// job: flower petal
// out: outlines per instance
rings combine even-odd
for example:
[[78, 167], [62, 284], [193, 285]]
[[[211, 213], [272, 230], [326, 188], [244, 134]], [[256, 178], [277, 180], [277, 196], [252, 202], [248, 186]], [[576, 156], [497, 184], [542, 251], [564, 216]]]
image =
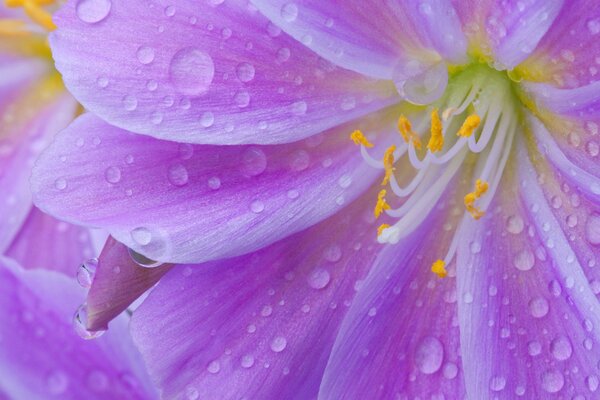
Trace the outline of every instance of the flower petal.
[[109, 322], [120, 314], [144, 293], [157, 283], [165, 273], [171, 269], [172, 265], [165, 264], [151, 268], [145, 268], [134, 262], [127, 247], [109, 237], [100, 255], [90, 290], [87, 297], [87, 329], [91, 331], [106, 330]]
[[450, 0], [432, 0], [420, 3], [412, 1], [368, 2], [357, 0], [334, 1], [302, 0], [291, 3], [285, 0], [252, 0], [262, 13], [286, 32], [326, 59], [344, 68], [356, 71], [368, 76], [386, 79], [392, 79], [396, 68], [413, 64], [419, 59], [424, 60], [441, 57], [453, 63], [463, 63], [466, 59], [466, 42], [458, 17]]
[[[490, 209], [494, 214], [470, 224], [468, 228], [469, 236], [460, 244], [458, 255], [459, 316], [461, 333], [461, 345], [468, 396], [472, 398], [550, 398], [554, 396], [570, 398], [595, 392], [598, 387], [597, 365], [600, 355], [597, 350], [600, 338], [596, 328], [600, 323], [600, 306], [586, 279], [579, 257], [573, 250], [540, 187], [548, 176], [538, 174], [527, 153], [525, 141], [519, 137], [513, 162], [517, 163], [516, 170], [505, 174], [504, 180]], [[543, 165], [543, 159], [536, 164]]]
[[[0, 253], [6, 251], [31, 209], [31, 197], [28, 180], [33, 162], [40, 152], [57, 131], [65, 127], [75, 114], [76, 102], [64, 92], [58, 76], [41, 78], [30, 83], [21, 82], [15, 85], [11, 80], [19, 81], [15, 73], [9, 73], [9, 82], [0, 82], [0, 117], [3, 121], [0, 125], [0, 215], [4, 216], [0, 220]], [[27, 71], [27, 64], [11, 63], [10, 68], [18, 69], [23, 68]]]
[[[416, 231], [396, 245], [389, 245], [382, 251], [357, 295], [342, 324], [323, 378], [319, 399], [341, 399], [436, 398], [459, 399], [465, 398], [456, 317], [456, 286], [454, 278], [440, 279], [431, 272], [432, 263], [446, 254], [456, 226], [456, 216], [462, 216], [461, 212], [455, 213], [452, 219], [446, 219], [450, 205], [441, 203]], [[448, 271], [453, 275], [453, 264]]]
[[6, 251], [5, 255], [14, 259], [23, 267], [27, 269], [41, 268], [59, 271], [71, 277], [75, 276], [77, 268], [83, 260], [93, 257], [95, 254], [89, 232], [85, 229], [54, 219], [33, 206], [28, 216], [15, 238]]
[[2, 341], [0, 348], [0, 386], [10, 399], [45, 399], [54, 397], [64, 399], [150, 399], [156, 397], [146, 375], [143, 365], [128, 336], [126, 318], [120, 319], [107, 334], [92, 342], [87, 342], [77, 336], [71, 322], [74, 311], [83, 299], [83, 292], [76, 282], [57, 272], [45, 270], [22, 270], [14, 262], [0, 257], [0, 334]]
[[316, 397], [324, 368], [340, 322], [351, 302], [360, 279], [364, 277], [380, 247], [376, 242], [376, 227], [373, 222], [371, 202], [368, 198], [366, 204], [362, 200], [320, 224], [252, 254], [196, 266], [178, 266], [168, 273], [135, 312], [132, 321], [132, 334], [148, 365], [150, 373], [165, 398], [208, 398], [231, 399], [312, 399]]
[[349, 133], [358, 128], [382, 136], [394, 131], [395, 109], [385, 114], [379, 113], [298, 143], [263, 147], [190, 145], [164, 141], [129, 133], [109, 125], [91, 114], [82, 116], [63, 132], [40, 158], [33, 173], [32, 184], [36, 204], [44, 210], [63, 219], [104, 228], [122, 243], [154, 260], [179, 263], [201, 262], [217, 258], [234, 256], [255, 250], [305, 228], [336, 212], [344, 203], [352, 201], [367, 188], [381, 172], [363, 162], [358, 150], [349, 139]]
[[76, 1], [69, 1], [54, 18], [59, 28], [50, 37], [57, 69], [62, 72], [67, 87], [84, 106], [110, 123], [131, 131], [180, 142], [216, 144], [257, 143], [283, 143], [298, 140], [392, 104], [398, 100], [392, 83], [374, 81], [349, 71], [334, 67], [276, 28], [242, 0], [213, 3], [183, 0], [166, 7], [154, 1], [151, 5], [128, 1], [114, 2], [99, 15], [78, 6]]
[[541, 41], [532, 55], [519, 66], [520, 73], [526, 78], [536, 81], [550, 83], [559, 87], [570, 88], [585, 86], [598, 80], [598, 55], [600, 51], [600, 8], [594, 1], [565, 1], [553, 24]]

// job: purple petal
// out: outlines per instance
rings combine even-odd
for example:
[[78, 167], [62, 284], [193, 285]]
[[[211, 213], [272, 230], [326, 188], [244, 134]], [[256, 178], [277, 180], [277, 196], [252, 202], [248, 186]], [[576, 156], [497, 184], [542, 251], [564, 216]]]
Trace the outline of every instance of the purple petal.
[[381, 247], [376, 242], [376, 226], [372, 218], [371, 197], [350, 206], [344, 211], [316, 226], [281, 241], [255, 253], [228, 260], [213, 262], [197, 266], [178, 266], [166, 275], [134, 314], [132, 321], [132, 334], [148, 365], [150, 373], [165, 398], [204, 398], [227, 399], [312, 399], [316, 397], [323, 372], [340, 323], [352, 301], [355, 292]]
[[85, 229], [57, 220], [33, 207], [17, 235], [5, 253], [5, 255], [14, 259], [23, 267], [27, 269], [41, 268], [59, 271], [71, 277], [75, 276], [78, 267], [83, 260], [95, 256], [89, 232]]
[[431, 265], [436, 259], [444, 258], [453, 235], [454, 230], [441, 229], [446, 224], [456, 227], [456, 218], [447, 219], [449, 204], [441, 204], [411, 236], [396, 245], [388, 245], [379, 256], [356, 297], [342, 325], [323, 378], [319, 399], [417, 399], [465, 399], [458, 328], [456, 321], [456, 282], [451, 276], [441, 280], [431, 272]]
[[365, 164], [348, 136], [357, 127], [376, 135], [386, 135], [394, 131], [395, 112], [373, 114], [368, 120], [356, 121], [298, 143], [264, 147], [190, 145], [164, 141], [129, 133], [109, 125], [91, 114], [82, 116], [63, 132], [40, 158], [33, 173], [32, 186], [36, 203], [40, 208], [63, 219], [104, 228], [122, 243], [154, 260], [181, 263], [200, 262], [217, 258], [234, 256], [258, 249], [305, 228], [329, 216], [363, 192], [381, 172]]
[[158, 282], [163, 275], [171, 269], [172, 265], [166, 264], [151, 268], [143, 267], [134, 262], [127, 247], [109, 237], [100, 255], [89, 293], [86, 301], [87, 305], [87, 329], [91, 331], [104, 330], [108, 328], [108, 323], [120, 314], [144, 293]]
[[53, 55], [68, 88], [85, 107], [115, 125], [135, 132], [181, 142], [219, 144], [254, 143], [282, 143], [298, 140], [392, 104], [398, 100], [391, 82], [378, 82], [333, 66], [278, 29], [243, 0], [214, 3], [183, 0], [166, 7], [155, 0], [149, 4], [129, 1], [112, 1], [112, 7], [94, 10], [77, 7], [78, 2], [70, 1], [54, 16], [59, 29], [51, 35]]
[[49, 398], [72, 399], [147, 399], [156, 398], [146, 376], [143, 365], [128, 336], [126, 318], [121, 319], [101, 338], [88, 343], [77, 336], [71, 322], [74, 311], [83, 300], [84, 294], [75, 281], [53, 271], [41, 270], [22, 271], [13, 261], [0, 258], [0, 334], [2, 341], [0, 348], [0, 386], [10, 399], [45, 399]]
[[323, 57], [340, 66], [373, 77], [391, 79], [396, 68], [409, 66], [420, 61], [428, 64], [441, 56], [454, 64], [466, 62], [466, 42], [457, 14], [449, 0], [433, 0], [419, 4], [414, 1], [366, 2], [355, 0], [334, 1], [302, 0], [291, 3], [284, 0], [252, 0], [253, 4], [272, 21], [292, 36]]
[[[596, 327], [600, 324], [600, 307], [584, 273], [579, 256], [573, 250], [541, 189], [541, 185], [553, 186], [546, 174], [539, 176], [529, 158], [524, 140], [520, 138], [517, 144], [517, 155], [512, 159], [517, 163], [516, 174], [507, 175], [490, 210], [495, 210], [493, 215], [468, 224], [469, 237], [461, 242], [458, 254], [459, 315], [461, 334], [461, 346], [468, 396], [474, 398], [576, 398], [579, 394], [593, 399], [598, 386], [597, 370], [599, 337]], [[537, 163], [541, 169], [544, 163]]]
[[594, 1], [565, 1], [553, 24], [541, 41], [533, 54], [520, 68], [529, 76], [537, 81], [547, 82], [560, 87], [571, 88], [589, 85], [598, 80], [598, 64], [596, 60], [600, 50], [600, 8]]

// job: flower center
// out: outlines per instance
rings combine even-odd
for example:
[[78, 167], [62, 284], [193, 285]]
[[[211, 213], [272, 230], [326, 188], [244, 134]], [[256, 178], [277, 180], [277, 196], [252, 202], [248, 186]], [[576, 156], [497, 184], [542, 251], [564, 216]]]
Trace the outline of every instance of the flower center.
[[[409, 116], [401, 115], [398, 120], [399, 135], [391, 140], [381, 160], [371, 156], [368, 149], [374, 146], [361, 131], [352, 132], [351, 139], [360, 147], [363, 158], [372, 167], [382, 169], [385, 174], [381, 185], [389, 188], [398, 206], [394, 208], [388, 202], [388, 189], [384, 188], [379, 192], [374, 211], [376, 219], [385, 214], [395, 220], [393, 224], [381, 224], [378, 229], [378, 242], [393, 244], [412, 233], [426, 218], [442, 197], [467, 158], [474, 158], [472, 191], [465, 193], [463, 200], [467, 218], [482, 219], [498, 186], [509, 155], [515, 133], [520, 122], [519, 113], [510, 81], [505, 74], [480, 65], [474, 65], [456, 73], [449, 81], [446, 91], [438, 100], [426, 106], [417, 107]], [[454, 258], [458, 241], [459, 224], [446, 256], [433, 264], [432, 271], [442, 277], [446, 276], [445, 266]], [[424, 149], [422, 144], [428, 136], [427, 145]], [[402, 172], [399, 177], [396, 171]]]
[[[56, 29], [56, 27], [52, 20], [52, 14], [43, 7], [53, 5], [56, 0], [5, 0], [5, 6], [12, 8], [22, 7], [26, 14], [34, 23], [48, 31], [52, 31]], [[26, 35], [30, 34], [27, 23], [19, 19], [0, 19], [0, 34], [9, 35]]]

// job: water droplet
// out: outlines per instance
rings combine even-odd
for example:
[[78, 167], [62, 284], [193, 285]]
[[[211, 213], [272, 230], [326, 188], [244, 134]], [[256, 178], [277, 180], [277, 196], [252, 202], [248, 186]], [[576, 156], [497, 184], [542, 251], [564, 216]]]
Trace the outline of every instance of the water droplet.
[[413, 64], [401, 65], [395, 68], [393, 72], [392, 78], [400, 95], [410, 102], [416, 104], [429, 104], [438, 99], [445, 91], [448, 81], [448, 72], [445, 62], [440, 62], [428, 68], [419, 64]]
[[77, 275], [77, 280], [80, 285], [85, 288], [90, 288], [92, 284], [93, 280], [98, 264], [98, 259], [94, 258], [84, 261], [83, 264], [78, 268]]
[[247, 107], [249, 105], [250, 101], [250, 96], [247, 90], [240, 90], [235, 94], [234, 99], [234, 100], [238, 107], [243, 108]]
[[217, 374], [220, 370], [220, 364], [218, 360], [213, 360], [215, 361], [210, 362], [207, 367], [207, 371], [212, 374]]
[[254, 364], [255, 360], [253, 356], [251, 355], [244, 355], [241, 359], [240, 365], [244, 368], [251, 368]]
[[314, 289], [322, 289], [326, 287], [329, 283], [331, 278], [330, 273], [325, 269], [320, 267], [316, 267], [307, 277], [307, 281], [310, 287]]
[[75, 330], [80, 337], [87, 340], [96, 338], [102, 335], [105, 331], [101, 330], [97, 331], [91, 331], [87, 330], [87, 320], [88, 322], [87, 313], [87, 306], [84, 302], [77, 310], [73, 318], [73, 321]]
[[143, 246], [147, 245], [151, 242], [152, 238], [152, 235], [150, 231], [146, 228], [142, 227], [134, 228], [131, 232], [131, 236], [134, 241], [138, 244]]
[[138, 104], [138, 102], [136, 97], [132, 95], [127, 95], [122, 98], [123, 106], [127, 111], [132, 111], [136, 109]]
[[169, 71], [170, 77], [172, 82], [179, 92], [186, 95], [197, 96], [207, 92], [213, 80], [215, 71], [213, 60], [209, 55], [194, 47], [187, 47], [177, 52], [173, 57], [170, 64]]
[[515, 256], [513, 260], [514, 266], [518, 269], [522, 271], [527, 271], [533, 268], [535, 262], [535, 258], [533, 253], [529, 250], [526, 249], [521, 251]]
[[591, 392], [595, 392], [598, 388], [600, 384], [600, 380], [597, 376], [593, 375], [589, 375], [591, 376], [586, 377], [586, 384], [588, 388]]
[[277, 57], [278, 61], [283, 62], [284, 62], [290, 59], [291, 53], [290, 49], [286, 47], [282, 47], [284, 48], [280, 48], [277, 52]]
[[289, 162], [290, 168], [294, 171], [302, 171], [308, 168], [310, 164], [310, 156], [308, 152], [304, 150], [297, 150], [292, 153], [289, 158]]
[[166, 17], [171, 17], [175, 14], [176, 10], [176, 9], [174, 6], [170, 5], [166, 7], [165, 8], [164, 13]]
[[587, 220], [585, 228], [585, 234], [587, 241], [593, 245], [600, 245], [600, 214], [591, 214]]
[[105, 178], [108, 183], [116, 184], [117, 183], [121, 180], [121, 171], [118, 167], [114, 166], [110, 166], [112, 167], [108, 167], [105, 171]]
[[530, 356], [536, 356], [540, 354], [542, 350], [542, 348], [541, 344], [537, 341], [532, 341], [528, 343], [528, 352]]
[[568, 338], [564, 337], [559, 337], [552, 341], [550, 346], [550, 350], [555, 359], [562, 361], [566, 360], [571, 357], [572, 351], [572, 347], [570, 342]]
[[213, 190], [217, 190], [220, 188], [221, 184], [221, 182], [219, 178], [217, 177], [211, 177], [208, 181], [208, 186]]
[[293, 3], [287, 3], [282, 6], [280, 14], [284, 21], [288, 22], [292, 22], [295, 21], [298, 15], [298, 7]]
[[443, 374], [446, 379], [453, 379], [457, 376], [458, 372], [458, 368], [456, 364], [449, 362], [444, 366], [443, 370]]
[[529, 302], [529, 308], [532, 316], [536, 318], [541, 318], [547, 315], [549, 310], [549, 306], [548, 302], [545, 298], [541, 297], [536, 297]]
[[55, 180], [55, 188], [59, 190], [63, 190], [67, 187], [67, 183], [66, 179], [62, 178], [59, 178]]
[[53, 395], [57, 395], [62, 394], [66, 391], [69, 385], [69, 378], [67, 374], [62, 371], [58, 370], [52, 372], [47, 376], [46, 381], [46, 385], [49, 393]]
[[265, 171], [267, 164], [267, 159], [265, 154], [263, 150], [257, 147], [250, 147], [245, 149], [242, 155], [241, 171], [244, 175], [248, 177], [257, 176], [261, 174]]
[[253, 80], [255, 75], [255, 69], [253, 65], [246, 62], [241, 62], [243, 63], [238, 64], [236, 70], [236, 74], [238, 78], [240, 81], [245, 83], [249, 82]]
[[108, 86], [109, 82], [108, 78], [104, 77], [100, 77], [97, 79], [97, 83], [100, 88], [105, 88]]
[[332, 262], [336, 262], [340, 260], [342, 256], [342, 252], [341, 248], [337, 244], [333, 244], [333, 245], [328, 246], [324, 252], [324, 258], [328, 261]]
[[76, 13], [79, 18], [83, 21], [87, 23], [96, 23], [101, 21], [107, 17], [110, 11], [111, 7], [111, 0], [80, 0], [77, 4], [76, 9]]
[[507, 220], [506, 228], [508, 232], [516, 235], [522, 232], [524, 228], [524, 223], [523, 219], [519, 216], [515, 215], [510, 217]]
[[270, 346], [271, 350], [278, 353], [283, 351], [286, 347], [287, 345], [287, 341], [284, 337], [280, 336], [273, 338], [273, 340]]
[[155, 53], [153, 49], [147, 46], [140, 46], [136, 53], [138, 61], [143, 64], [149, 64], [153, 61], [155, 57]]
[[[153, 260], [129, 248], [128, 251], [130, 258], [138, 265], [147, 268], [154, 268], [162, 265], [162, 263], [158, 261]], [[116, 266], [113, 270], [116, 274], [120, 272], [120, 267]]]
[[186, 396], [187, 400], [198, 400], [200, 396], [198, 390], [194, 387], [188, 386], [185, 391]]
[[255, 200], [251, 202], [250, 208], [253, 213], [260, 213], [263, 211], [265, 207], [263, 202], [259, 200]]
[[175, 186], [180, 186], [178, 187], [185, 186], [188, 182], [189, 177], [187, 168], [181, 164], [174, 164], [169, 167], [168, 172], [168, 178], [169, 182]]
[[501, 391], [505, 388], [506, 384], [506, 380], [507, 379], [502, 376], [495, 376], [490, 379], [490, 388], [491, 390], [496, 392]]
[[292, 111], [293, 114], [298, 115], [303, 115], [306, 113], [307, 109], [307, 103], [304, 101], [297, 101], [299, 102], [294, 102], [291, 107]]
[[203, 127], [207, 128], [213, 125], [214, 121], [214, 115], [212, 112], [208, 111], [208, 112], [203, 113], [201, 117], [200, 122]]
[[438, 371], [442, 364], [444, 353], [443, 345], [437, 338], [431, 337], [425, 337], [420, 343], [417, 348], [415, 355], [415, 364], [420, 371], [425, 374], [432, 374]]
[[542, 388], [549, 393], [555, 393], [559, 391], [563, 388], [564, 384], [564, 376], [560, 371], [556, 370], [548, 370], [542, 373], [541, 380]]

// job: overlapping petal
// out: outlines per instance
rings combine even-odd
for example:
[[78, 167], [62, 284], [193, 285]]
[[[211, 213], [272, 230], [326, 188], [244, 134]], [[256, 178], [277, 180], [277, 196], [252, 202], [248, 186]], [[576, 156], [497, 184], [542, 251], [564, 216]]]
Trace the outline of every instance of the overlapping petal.
[[[319, 399], [342, 399], [435, 398], [462, 399], [465, 395], [461, 361], [456, 301], [456, 279], [448, 277], [442, 280], [431, 272], [431, 265], [437, 258], [443, 258], [447, 251], [462, 210], [449, 213], [456, 205], [450, 200], [441, 203], [416, 231], [397, 245], [385, 247], [361, 287], [342, 325], [326, 369], [321, 387]], [[453, 265], [448, 268], [454, 276]]]
[[65, 130], [39, 159], [33, 174], [32, 183], [36, 204], [49, 213], [67, 220], [105, 228], [119, 241], [152, 259], [166, 262], [189, 263], [239, 255], [262, 247], [307, 227], [336, 212], [363, 192], [380, 173], [363, 162], [348, 135], [353, 129], [361, 128], [377, 137], [393, 132], [398, 110], [389, 110], [337, 128], [301, 142], [285, 145], [256, 147], [250, 146], [211, 146], [179, 144], [133, 134], [111, 126], [92, 115], [83, 116]]
[[563, 231], [540, 187], [547, 178], [537, 172], [527, 154], [525, 141], [521, 139], [513, 160], [518, 166], [506, 174], [501, 188], [492, 206], [494, 214], [470, 225], [471, 239], [461, 243], [458, 255], [459, 318], [461, 330], [461, 345], [468, 395], [474, 398], [498, 398], [505, 399], [592, 396], [598, 387], [597, 364], [600, 359], [597, 349], [600, 338], [597, 333], [599, 304], [585, 276], [580, 255], [574, 252], [570, 241]]
[[449, 0], [434, 0], [426, 2], [407, 1], [367, 2], [358, 0], [344, 1], [336, 1], [302, 0], [291, 3], [283, 0], [252, 0], [262, 13], [285, 31], [314, 51], [339, 66], [356, 71], [368, 76], [392, 80], [396, 70], [418, 69], [419, 63], [430, 64], [444, 59], [452, 63], [460, 64], [466, 62], [466, 41], [456, 11]]
[[376, 231], [370, 198], [356, 202], [336, 215], [318, 225], [251, 254], [228, 260], [217, 261], [197, 266], [177, 266], [166, 275], [134, 314], [132, 321], [133, 336], [149, 367], [149, 371], [165, 398], [208, 398], [231, 399], [249, 398], [264, 399], [309, 399], [316, 398], [324, 369], [340, 323], [381, 246], [375, 242]]
[[74, 1], [68, 2], [55, 17], [59, 29], [50, 36], [56, 64], [72, 94], [87, 108], [109, 122], [132, 131], [179, 142], [218, 144], [255, 143], [283, 143], [298, 140], [397, 102], [393, 84], [368, 79], [352, 72], [335, 67], [322, 59], [276, 27], [243, 0], [210, 3], [185, 0], [173, 5], [165, 5], [158, 1], [147, 3], [124, 1], [105, 2], [106, 8], [87, 8]]
[[0, 264], [0, 334], [2, 341], [0, 348], [0, 386], [9, 398], [18, 399], [48, 398], [75, 399], [153, 399], [155, 395], [147, 377], [142, 363], [128, 336], [126, 318], [115, 323], [111, 332], [93, 342], [87, 342], [77, 336], [71, 322], [74, 311], [83, 299], [82, 289], [78, 287], [76, 282], [57, 272], [44, 270], [26, 271], [10, 260], [2, 258]]

